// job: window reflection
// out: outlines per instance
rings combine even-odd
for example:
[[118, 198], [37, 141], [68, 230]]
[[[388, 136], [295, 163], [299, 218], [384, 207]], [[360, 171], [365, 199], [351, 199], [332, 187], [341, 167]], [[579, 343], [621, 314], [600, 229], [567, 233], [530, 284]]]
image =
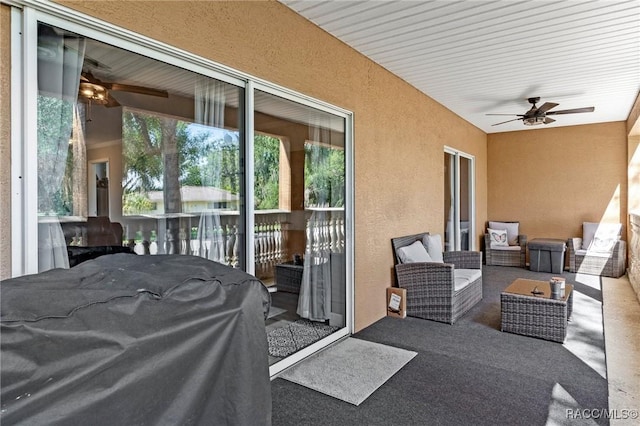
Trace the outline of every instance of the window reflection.
[[[38, 172], [39, 244], [40, 270], [68, 266], [66, 257], [77, 247], [120, 246], [141, 254], [195, 254], [237, 267], [244, 266], [243, 183], [241, 132], [243, 125], [243, 89], [182, 69], [44, 24], [39, 24]], [[94, 238], [94, 234], [109, 234], [115, 238]], [[108, 174], [99, 168], [96, 164], [108, 164]]]

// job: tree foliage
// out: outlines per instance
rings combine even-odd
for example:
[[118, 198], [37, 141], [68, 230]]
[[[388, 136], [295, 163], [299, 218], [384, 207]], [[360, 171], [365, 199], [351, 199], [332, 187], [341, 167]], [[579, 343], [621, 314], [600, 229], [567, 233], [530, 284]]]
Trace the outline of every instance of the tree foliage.
[[305, 202], [307, 206], [332, 207], [343, 207], [345, 199], [345, 161], [344, 150], [329, 147], [318, 144], [308, 143], [305, 146]]
[[71, 137], [73, 118], [73, 102], [57, 97], [39, 95], [37, 99], [37, 122], [38, 156], [37, 170], [38, 174], [38, 212], [53, 215], [68, 215], [72, 210], [72, 199], [70, 179], [69, 173], [73, 164], [72, 152], [69, 147], [69, 141]]
[[259, 210], [276, 209], [279, 207], [279, 184], [280, 140], [271, 136], [256, 134], [254, 140], [254, 178], [255, 182], [254, 187], [255, 209]]
[[151, 204], [142, 203], [140, 198], [150, 191], [163, 191], [165, 198], [165, 211], [169, 211], [166, 206], [170, 201], [174, 213], [182, 201], [178, 199], [180, 186], [208, 186], [223, 189], [235, 194], [239, 194], [241, 179], [239, 171], [239, 144], [237, 136], [233, 137], [233, 132], [216, 131], [205, 126], [191, 127], [192, 123], [151, 114], [129, 110], [125, 110], [123, 117], [123, 208], [125, 214], [135, 214], [150, 210]]
[[[191, 123], [177, 120], [174, 125], [173, 149], [178, 153], [176, 186], [209, 186], [240, 194], [243, 177], [240, 158], [241, 152], [238, 133], [208, 128], [201, 126], [191, 127]], [[123, 121], [123, 151], [124, 163], [123, 188], [123, 208], [125, 214], [134, 214], [151, 210], [151, 202], [144, 203], [144, 194], [150, 191], [164, 190], [166, 198], [166, 161], [169, 137], [167, 133], [167, 120], [160, 116], [125, 110]], [[345, 163], [344, 150], [307, 142], [305, 146], [305, 206], [343, 207], [345, 198]], [[258, 210], [278, 209], [280, 196], [280, 139], [268, 135], [256, 134], [254, 140], [254, 208]]]

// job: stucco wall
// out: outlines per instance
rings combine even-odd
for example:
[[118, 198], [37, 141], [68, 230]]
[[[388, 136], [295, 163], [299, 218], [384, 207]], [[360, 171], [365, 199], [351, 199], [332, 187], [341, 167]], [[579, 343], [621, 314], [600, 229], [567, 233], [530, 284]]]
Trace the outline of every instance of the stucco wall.
[[640, 93], [636, 99], [626, 124], [628, 149], [627, 147], [628, 167], [628, 208], [630, 213], [634, 212], [635, 214], [640, 215]]
[[640, 94], [639, 92], [633, 105], [626, 123], [627, 130], [627, 134], [631, 136], [631, 135], [636, 136], [640, 136]]
[[1, 4], [0, 9], [0, 77], [0, 124], [0, 232], [2, 236], [0, 247], [0, 279], [10, 278], [11, 272], [11, 237], [10, 214], [11, 208], [10, 197], [11, 191], [10, 176], [10, 78], [11, 59], [10, 54], [10, 7]]
[[359, 330], [385, 315], [385, 289], [392, 281], [392, 256], [390, 238], [419, 231], [443, 232], [443, 151], [446, 144], [476, 156], [477, 170], [477, 226], [479, 234], [486, 219], [486, 135], [429, 98], [277, 2], [86, 2], [63, 1], [59, 3], [264, 79], [345, 108], [355, 113], [355, 328]]
[[627, 177], [626, 173], [627, 151], [625, 122], [609, 123], [502, 133], [488, 135], [488, 215], [491, 220], [517, 220], [521, 222], [521, 231], [530, 238], [543, 237], [564, 239], [582, 234], [582, 222], [603, 220], [627, 224]]

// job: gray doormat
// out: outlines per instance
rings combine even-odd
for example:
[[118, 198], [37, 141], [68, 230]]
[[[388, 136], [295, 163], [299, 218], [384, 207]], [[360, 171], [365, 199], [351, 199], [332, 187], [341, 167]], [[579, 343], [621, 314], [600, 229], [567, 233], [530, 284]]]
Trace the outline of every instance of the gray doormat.
[[360, 404], [412, 359], [416, 356], [417, 352], [410, 351], [364, 340], [355, 338], [348, 338], [306, 359], [282, 373], [279, 377], [355, 405]]
[[284, 327], [278, 328], [270, 331], [267, 335], [269, 350], [269, 355], [276, 357], [285, 357], [325, 337], [339, 329], [339, 327], [332, 326], [319, 322], [310, 321], [305, 319], [300, 319]]

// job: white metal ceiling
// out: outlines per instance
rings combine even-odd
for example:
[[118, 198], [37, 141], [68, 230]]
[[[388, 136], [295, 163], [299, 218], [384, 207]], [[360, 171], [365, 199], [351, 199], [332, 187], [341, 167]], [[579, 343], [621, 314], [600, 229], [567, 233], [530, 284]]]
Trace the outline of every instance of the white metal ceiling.
[[[487, 133], [626, 120], [640, 89], [640, 0], [561, 1], [557, 0], [393, 1], [353, 1], [279, 0], [284, 4], [393, 73]], [[485, 115], [492, 113], [524, 114], [529, 108], [528, 97], [541, 97], [539, 106], [546, 101], [558, 103], [557, 110], [595, 106], [595, 112], [554, 116], [557, 122], [541, 126], [524, 126], [520, 120], [496, 126], [491, 125], [511, 118]]]

